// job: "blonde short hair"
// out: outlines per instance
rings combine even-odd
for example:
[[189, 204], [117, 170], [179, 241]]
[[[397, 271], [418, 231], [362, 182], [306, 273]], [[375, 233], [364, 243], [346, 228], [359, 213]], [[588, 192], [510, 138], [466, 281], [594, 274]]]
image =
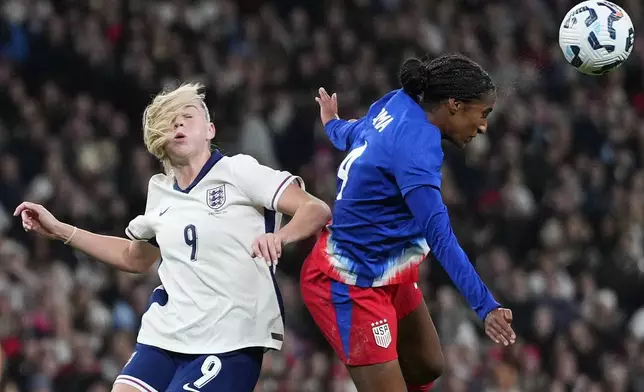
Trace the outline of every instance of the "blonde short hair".
[[177, 87], [166, 87], [163, 91], [156, 95], [152, 101], [146, 108], [143, 114], [143, 126], [144, 142], [148, 151], [162, 162], [164, 167], [164, 170], [168, 175], [170, 171], [170, 161], [165, 148], [166, 143], [169, 141], [174, 120], [181, 112], [185, 106], [192, 104], [198, 104], [204, 109], [205, 117], [207, 124], [211, 121], [209, 112], [205, 102], [205, 93], [203, 93], [204, 84], [196, 83], [185, 83]]

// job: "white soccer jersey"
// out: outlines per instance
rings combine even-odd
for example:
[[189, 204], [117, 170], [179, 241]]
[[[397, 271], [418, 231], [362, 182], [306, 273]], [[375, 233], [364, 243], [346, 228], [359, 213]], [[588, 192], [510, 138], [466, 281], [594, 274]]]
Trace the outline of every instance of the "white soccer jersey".
[[150, 179], [145, 214], [132, 219], [125, 232], [132, 240], [149, 240], [156, 238], [162, 257], [158, 272], [162, 285], [153, 292], [150, 307], [143, 316], [138, 342], [179, 353], [194, 354], [216, 354], [253, 346], [280, 349], [283, 341], [284, 328], [276, 286], [270, 269], [265, 260], [251, 258], [251, 246], [256, 237], [279, 226], [280, 216], [275, 213], [277, 202], [287, 186], [294, 181], [303, 186], [301, 179], [283, 171], [277, 171], [259, 164], [254, 158], [244, 155], [225, 157], [216, 151], [187, 190], [180, 190], [172, 178], [159, 173]]

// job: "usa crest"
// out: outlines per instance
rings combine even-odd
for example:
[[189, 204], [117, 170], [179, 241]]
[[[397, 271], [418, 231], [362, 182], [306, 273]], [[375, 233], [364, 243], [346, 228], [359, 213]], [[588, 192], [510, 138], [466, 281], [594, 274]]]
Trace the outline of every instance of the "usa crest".
[[371, 323], [371, 324], [374, 337], [376, 344], [380, 347], [384, 348], [388, 348], [392, 341], [391, 333], [386, 319]]
[[211, 208], [215, 210], [222, 208], [225, 203], [226, 199], [225, 185], [221, 185], [207, 190], [206, 199], [207, 205]]

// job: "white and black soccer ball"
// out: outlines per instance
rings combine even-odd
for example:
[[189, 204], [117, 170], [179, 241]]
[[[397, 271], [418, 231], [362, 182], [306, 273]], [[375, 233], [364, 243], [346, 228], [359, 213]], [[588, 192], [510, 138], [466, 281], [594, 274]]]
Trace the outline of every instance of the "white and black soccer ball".
[[631, 54], [634, 44], [634, 28], [631, 20], [627, 13], [619, 6], [609, 1], [601, 1], [584, 1], [573, 7], [566, 15], [561, 24], [559, 32], [559, 44], [567, 61], [581, 72], [590, 75], [601, 75], [612, 71], [619, 67]]

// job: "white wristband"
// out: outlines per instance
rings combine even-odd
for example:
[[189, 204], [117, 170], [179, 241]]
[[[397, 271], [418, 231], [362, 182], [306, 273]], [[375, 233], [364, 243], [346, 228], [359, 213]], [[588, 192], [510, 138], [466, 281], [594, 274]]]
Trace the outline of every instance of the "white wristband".
[[75, 226], [74, 226], [71, 234], [70, 235], [64, 243], [64, 245], [65, 245], [69, 244], [72, 240], [77, 231], [77, 227]]

